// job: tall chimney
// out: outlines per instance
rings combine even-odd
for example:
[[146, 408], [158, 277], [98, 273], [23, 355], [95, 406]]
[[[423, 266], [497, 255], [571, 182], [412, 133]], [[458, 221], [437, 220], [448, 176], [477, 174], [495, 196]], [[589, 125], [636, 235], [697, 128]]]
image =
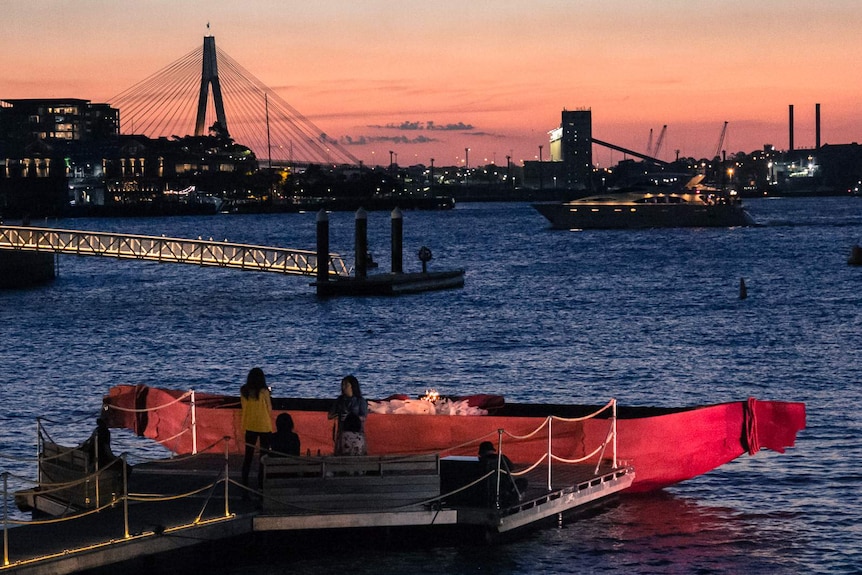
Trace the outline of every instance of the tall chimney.
[[794, 107], [792, 103], [789, 107], [789, 151], [794, 151]]
[[816, 136], [815, 149], [819, 150], [821, 146], [821, 131], [820, 108], [820, 103], [815, 103], [815, 126]]

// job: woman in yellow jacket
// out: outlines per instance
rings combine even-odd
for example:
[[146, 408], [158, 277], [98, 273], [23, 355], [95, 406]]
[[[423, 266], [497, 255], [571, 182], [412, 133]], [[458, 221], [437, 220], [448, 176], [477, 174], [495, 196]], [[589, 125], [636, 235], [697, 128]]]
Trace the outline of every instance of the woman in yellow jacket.
[[[245, 453], [242, 470], [242, 479], [243, 485], [248, 486], [249, 475], [256, 445], [259, 439], [261, 453], [269, 450], [272, 431], [271, 402], [271, 395], [266, 383], [264, 372], [256, 366], [249, 371], [246, 384], [241, 387], [242, 427], [244, 431]], [[263, 476], [261, 463], [258, 474], [258, 488], [262, 487]], [[244, 491], [242, 496], [247, 497], [248, 492]]]

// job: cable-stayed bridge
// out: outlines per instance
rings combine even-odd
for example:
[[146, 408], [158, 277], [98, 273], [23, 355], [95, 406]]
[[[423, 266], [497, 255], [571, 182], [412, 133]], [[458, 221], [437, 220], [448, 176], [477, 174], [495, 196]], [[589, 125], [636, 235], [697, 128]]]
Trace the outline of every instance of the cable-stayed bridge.
[[270, 160], [279, 164], [360, 164], [359, 160], [341, 145], [336, 138], [332, 138], [226, 53], [216, 47], [214, 36], [205, 36], [203, 44], [147, 78], [110, 99], [109, 104], [120, 110], [120, 131], [124, 134], [141, 134], [152, 138], [210, 134], [213, 130], [229, 135], [236, 143], [246, 146], [254, 151], [262, 166]]

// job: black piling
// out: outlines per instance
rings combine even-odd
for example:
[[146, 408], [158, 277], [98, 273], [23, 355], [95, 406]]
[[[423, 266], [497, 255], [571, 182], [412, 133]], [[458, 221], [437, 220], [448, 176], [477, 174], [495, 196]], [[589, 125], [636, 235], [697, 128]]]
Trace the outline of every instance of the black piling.
[[391, 215], [391, 269], [392, 273], [397, 274], [403, 273], [403, 217], [400, 209], [397, 207], [392, 210]]
[[54, 254], [49, 252], [29, 252], [14, 250], [0, 250], [0, 289], [22, 289], [46, 284], [54, 280], [56, 276], [56, 258]]
[[367, 256], [368, 252], [367, 229], [367, 212], [361, 207], [355, 212], [355, 278], [367, 278]]
[[329, 221], [328, 214], [322, 209], [318, 212], [316, 221], [317, 243], [317, 283], [327, 282], [329, 278]]
[[746, 285], [743, 278], [740, 279], [739, 288], [739, 300], [743, 300], [747, 298], [747, 290]]

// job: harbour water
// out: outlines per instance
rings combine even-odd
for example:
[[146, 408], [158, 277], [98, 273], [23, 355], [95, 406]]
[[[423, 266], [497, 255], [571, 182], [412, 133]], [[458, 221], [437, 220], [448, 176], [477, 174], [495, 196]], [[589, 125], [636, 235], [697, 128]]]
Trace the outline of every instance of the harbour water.
[[[507, 545], [408, 549], [359, 549], [336, 536], [322, 556], [284, 545], [283, 560], [226, 565], [222, 574], [557, 573], [858, 573], [862, 568], [862, 423], [858, 412], [862, 404], [862, 268], [846, 265], [851, 246], [862, 241], [862, 198], [750, 199], [748, 209], [761, 226], [748, 228], [554, 232], [528, 204], [465, 204], [445, 212], [404, 212], [405, 271], [419, 270], [418, 247], [427, 245], [434, 253], [428, 269], [466, 268], [464, 289], [390, 298], [317, 299], [307, 278], [143, 262], [62, 256], [56, 282], [36, 289], [0, 292], [0, 468], [11, 473], [10, 490], [27, 485], [21, 477], [34, 475], [36, 417], [41, 417], [55, 441], [76, 443], [88, 435], [108, 387], [125, 382], [235, 394], [250, 366], [263, 367], [276, 396], [335, 397], [343, 374], [356, 373], [370, 398], [402, 393], [418, 396], [432, 388], [443, 394], [500, 393], [510, 400], [601, 403], [614, 396], [623, 405], [677, 406], [758, 398], [806, 402], [809, 423], [788, 453], [746, 456], [701, 477], [654, 494], [625, 497], [597, 514], [533, 533]], [[48, 221], [50, 226], [194, 238], [199, 236], [265, 245], [314, 249], [315, 213], [174, 218]], [[389, 269], [389, 213], [369, 213], [369, 244], [381, 270]], [[332, 213], [331, 248], [353, 261], [353, 213]], [[124, 432], [115, 432], [114, 449], [140, 457], [164, 452]], [[746, 280], [747, 299], [739, 299], [739, 279]]]

